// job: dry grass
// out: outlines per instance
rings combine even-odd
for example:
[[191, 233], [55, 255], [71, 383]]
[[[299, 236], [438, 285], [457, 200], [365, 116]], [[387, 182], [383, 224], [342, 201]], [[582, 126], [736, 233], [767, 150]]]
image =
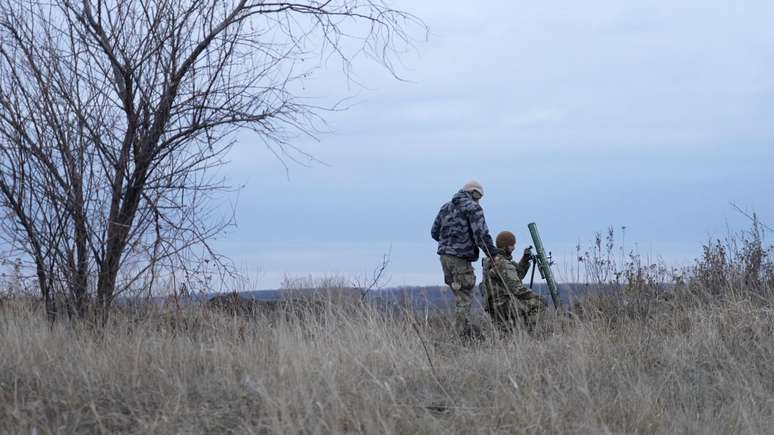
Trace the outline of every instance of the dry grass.
[[740, 249], [758, 255], [755, 261], [712, 243], [692, 271], [685, 271], [666, 288], [657, 268], [632, 261], [633, 268], [612, 275], [618, 291], [586, 299], [571, 317], [550, 315], [533, 337], [522, 332], [509, 337], [490, 336], [483, 342], [471, 346], [454, 339], [449, 322], [442, 318], [419, 319], [356, 304], [328, 303], [325, 309], [306, 314], [296, 307], [282, 315], [246, 313], [235, 315], [202, 305], [186, 305], [167, 312], [152, 309], [116, 312], [109, 328], [102, 333], [64, 322], [49, 326], [39, 308], [14, 300], [0, 305], [0, 433], [661, 433], [774, 433], [774, 311], [772, 250]]
[[[322, 317], [268, 319], [233, 317], [191, 306], [187, 312], [150, 317], [140, 322], [119, 317], [104, 335], [62, 324], [50, 328], [40, 313], [19, 304], [5, 304], [0, 323], [0, 429], [12, 433], [431, 433], [771, 433], [774, 426], [774, 378], [770, 373], [774, 354], [774, 310], [740, 299], [711, 304], [676, 305], [671, 300], [663, 309], [639, 318], [613, 318], [589, 306], [582, 319], [551, 318], [537, 337], [521, 334], [505, 339], [495, 338], [471, 347], [455, 341], [442, 323], [413, 325], [411, 321], [368, 310], [342, 316], [332, 309]], [[417, 329], [428, 346], [431, 368]]]

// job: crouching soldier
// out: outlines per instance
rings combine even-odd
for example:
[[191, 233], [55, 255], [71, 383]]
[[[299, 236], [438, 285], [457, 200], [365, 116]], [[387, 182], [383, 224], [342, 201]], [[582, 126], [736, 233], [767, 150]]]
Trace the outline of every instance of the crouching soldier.
[[484, 304], [485, 309], [491, 317], [493, 322], [501, 332], [506, 333], [511, 332], [518, 323], [522, 323], [530, 332], [534, 329], [538, 317], [545, 311], [546, 303], [541, 297], [523, 284], [522, 280], [529, 270], [531, 255], [531, 247], [526, 249], [519, 262], [513, 261], [512, 254], [516, 246], [516, 239], [513, 233], [505, 231], [497, 235], [496, 244], [498, 255], [492, 260], [486, 257], [483, 261], [483, 279], [480, 287], [485, 299]]
[[479, 203], [484, 194], [482, 185], [474, 180], [465, 184], [462, 189], [453, 196], [452, 200], [443, 205], [434, 221], [431, 231], [432, 238], [438, 242], [438, 253], [443, 270], [445, 282], [454, 292], [456, 305], [455, 314], [455, 325], [457, 333], [464, 338], [481, 338], [480, 332], [470, 323], [470, 313], [476, 279], [472, 263], [478, 261], [480, 248], [486, 257], [496, 255], [496, 248], [489, 233], [482, 208]]

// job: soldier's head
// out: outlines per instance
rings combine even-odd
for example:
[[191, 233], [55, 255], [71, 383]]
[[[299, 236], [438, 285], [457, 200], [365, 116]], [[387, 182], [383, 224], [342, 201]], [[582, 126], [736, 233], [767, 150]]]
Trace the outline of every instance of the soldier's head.
[[472, 180], [468, 182], [463, 186], [463, 191], [469, 192], [474, 200], [478, 202], [484, 195], [484, 190], [482, 185], [478, 181]]
[[511, 232], [507, 231], [503, 231], [498, 234], [496, 238], [496, 246], [497, 248], [505, 251], [510, 254], [515, 250], [516, 244], [516, 239], [515, 235]]

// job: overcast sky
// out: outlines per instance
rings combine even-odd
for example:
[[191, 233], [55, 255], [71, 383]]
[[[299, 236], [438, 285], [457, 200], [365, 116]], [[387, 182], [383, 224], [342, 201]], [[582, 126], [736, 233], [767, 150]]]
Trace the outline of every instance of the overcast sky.
[[409, 81], [396, 81], [384, 69], [365, 61], [356, 62], [354, 74], [363, 87], [350, 84], [336, 67], [325, 69], [304, 86], [306, 95], [327, 102], [351, 96], [353, 105], [348, 111], [325, 114], [330, 130], [316, 141], [301, 137], [296, 144], [328, 165], [290, 166], [290, 177], [255, 136], [240, 134], [227, 171], [233, 184], [244, 184], [237, 207], [238, 226], [217, 242], [221, 251], [258, 278], [254, 284], [261, 288], [277, 288], [283, 276], [359, 275], [370, 270], [391, 249], [390, 285], [442, 284], [440, 266], [428, 231], [438, 210], [469, 178], [479, 179], [487, 191], [482, 203], [492, 234], [506, 228], [515, 232], [522, 246], [529, 245], [527, 223], [537, 221], [547, 246], [564, 264], [572, 264], [576, 244], [588, 245], [596, 231], [626, 226], [626, 247], [678, 265], [699, 256], [702, 242], [747, 224], [729, 205], [732, 200], [774, 225], [774, 23], [774, 2], [760, 0], [608, 1], [493, 1], [482, 3], [426, 0], [391, 3], [422, 18], [431, 30], [427, 41], [418, 41], [416, 51], [405, 56], [399, 74]]

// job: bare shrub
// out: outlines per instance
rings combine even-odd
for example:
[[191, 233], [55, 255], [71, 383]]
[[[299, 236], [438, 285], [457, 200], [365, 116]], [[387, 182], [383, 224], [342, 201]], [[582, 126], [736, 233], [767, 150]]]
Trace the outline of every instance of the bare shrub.
[[361, 290], [353, 285], [350, 279], [342, 276], [333, 275], [318, 277], [311, 276], [299, 277], [292, 277], [286, 276], [283, 280], [280, 287], [281, 298], [288, 300], [295, 300], [318, 301], [343, 307], [347, 307], [360, 304]]
[[697, 286], [710, 295], [715, 296], [723, 294], [729, 287], [730, 271], [729, 259], [724, 245], [718, 240], [703, 245], [703, 252], [702, 256], [697, 262], [695, 269], [693, 284]]
[[610, 226], [605, 233], [596, 233], [590, 246], [584, 250], [578, 245], [578, 264], [585, 269], [585, 283], [580, 284], [580, 297], [573, 306], [573, 311], [576, 316], [601, 316], [613, 322], [625, 322], [630, 320], [651, 317], [667, 301], [673, 298], [680, 284], [684, 282], [686, 271], [668, 267], [662, 260], [645, 258], [634, 249], [626, 251], [624, 245], [617, 242], [614, 227]]
[[703, 246], [703, 255], [696, 263], [691, 284], [694, 291], [707, 294], [715, 298], [742, 297], [753, 297], [762, 301], [767, 301], [774, 283], [772, 279], [774, 275], [774, 246], [766, 246], [764, 238], [764, 226], [754, 218], [751, 227], [746, 230], [729, 234], [723, 241], [719, 240], [712, 241]]
[[616, 261], [616, 251], [624, 251], [616, 243], [613, 227], [604, 235], [597, 233], [591, 246], [579, 258], [579, 262], [585, 265], [588, 281], [582, 289], [586, 293], [574, 307], [576, 314], [603, 316], [614, 322], [627, 322], [631, 320], [656, 317], [679, 307], [717, 303], [721, 301], [752, 300], [758, 303], [770, 304], [771, 278], [774, 274], [773, 247], [765, 244], [764, 227], [754, 216], [750, 229], [729, 234], [722, 240], [711, 241], [703, 246], [703, 254], [692, 266], [680, 268], [670, 267], [660, 260], [648, 261], [635, 251], [629, 251], [624, 259]]
[[257, 311], [256, 305], [257, 301], [240, 296], [240, 294], [236, 292], [232, 292], [233, 293], [219, 294], [209, 299], [206, 304], [208, 308], [217, 309], [233, 316], [240, 315], [244, 315], [249, 316], [253, 314]]

